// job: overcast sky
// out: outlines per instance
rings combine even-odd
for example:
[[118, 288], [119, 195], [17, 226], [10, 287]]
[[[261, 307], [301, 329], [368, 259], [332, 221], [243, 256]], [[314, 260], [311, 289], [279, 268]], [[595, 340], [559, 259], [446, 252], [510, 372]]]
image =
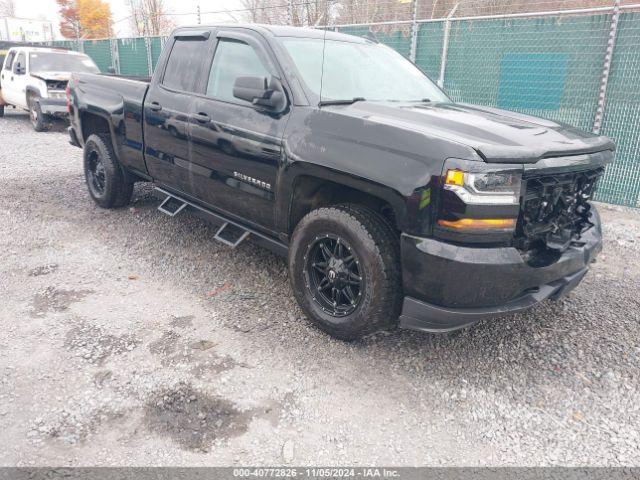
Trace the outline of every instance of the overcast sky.
[[[234, 18], [241, 18], [241, 14], [232, 11], [242, 7], [242, 0], [165, 0], [168, 12], [179, 15], [172, 16], [177, 25], [196, 24], [196, 17], [195, 13], [199, 4], [202, 12], [221, 12], [231, 9], [230, 13], [202, 14], [202, 23], [226, 21], [233, 22]], [[59, 24], [58, 6], [55, 0], [16, 0], [16, 15], [23, 18], [43, 18], [53, 22], [56, 32]], [[119, 37], [130, 35], [131, 31], [129, 21], [125, 18], [130, 15], [126, 0], [107, 0], [110, 6], [114, 22], [114, 31]]]

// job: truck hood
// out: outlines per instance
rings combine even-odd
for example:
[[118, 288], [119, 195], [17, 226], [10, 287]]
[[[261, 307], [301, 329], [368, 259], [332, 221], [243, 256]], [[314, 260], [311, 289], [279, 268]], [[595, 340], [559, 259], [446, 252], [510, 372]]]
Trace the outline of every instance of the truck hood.
[[614, 149], [614, 143], [607, 137], [591, 134], [565, 124], [532, 116], [494, 108], [452, 103], [423, 103], [417, 104], [386, 102], [358, 102], [346, 107], [331, 107], [342, 109], [341, 113], [368, 121], [409, 130], [465, 145], [475, 150], [486, 162], [509, 163], [534, 163], [544, 158], [583, 154]]
[[69, 81], [72, 72], [41, 71], [43, 72], [31, 72], [31, 76], [44, 80], [63, 81]]

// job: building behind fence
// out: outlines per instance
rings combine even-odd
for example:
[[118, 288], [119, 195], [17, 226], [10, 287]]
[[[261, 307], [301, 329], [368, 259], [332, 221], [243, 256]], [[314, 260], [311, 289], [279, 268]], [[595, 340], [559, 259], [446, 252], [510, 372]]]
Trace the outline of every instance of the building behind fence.
[[[616, 2], [611, 6], [555, 11], [524, 12], [466, 17], [455, 16], [455, 9], [445, 18], [419, 19], [417, 12], [412, 20], [330, 26], [337, 31], [357, 35], [374, 32], [379, 41], [390, 46], [409, 58], [443, 87], [454, 100], [518, 111], [568, 123], [585, 130], [599, 132], [612, 138], [617, 143], [616, 162], [608, 167], [597, 193], [598, 200], [628, 206], [640, 206], [640, 5], [620, 5]], [[54, 45], [83, 51], [91, 57], [104, 73], [112, 66], [119, 75], [150, 76], [158, 60], [165, 37], [140, 38], [73, 41], [55, 41]]]

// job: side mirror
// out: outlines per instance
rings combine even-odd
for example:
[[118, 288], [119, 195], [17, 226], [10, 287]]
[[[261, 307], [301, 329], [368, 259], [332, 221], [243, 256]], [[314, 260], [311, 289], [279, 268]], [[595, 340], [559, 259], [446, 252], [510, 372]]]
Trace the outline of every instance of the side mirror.
[[14, 69], [14, 73], [18, 75], [22, 75], [26, 73], [26, 68], [22, 66], [20, 62], [17, 62]]
[[256, 106], [261, 107], [265, 110], [277, 113], [282, 112], [286, 106], [286, 98], [281, 82], [275, 77], [271, 77], [269, 83], [265, 77], [243, 76], [236, 78], [233, 89], [234, 97], [250, 102]]
[[109, 66], [107, 69], [107, 73], [111, 75], [115, 75], [116, 73], [116, 71], [114, 67], [113, 66]]

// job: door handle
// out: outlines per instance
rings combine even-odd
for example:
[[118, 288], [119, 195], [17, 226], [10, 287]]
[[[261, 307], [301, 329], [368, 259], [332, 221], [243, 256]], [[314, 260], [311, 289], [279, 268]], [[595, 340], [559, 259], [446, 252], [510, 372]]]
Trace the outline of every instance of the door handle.
[[192, 118], [198, 122], [204, 124], [208, 123], [211, 120], [209, 115], [205, 113], [201, 112], [198, 113], [193, 115], [192, 114]]
[[162, 106], [157, 102], [151, 102], [150, 106], [149, 107], [151, 111], [157, 112], [162, 110]]

